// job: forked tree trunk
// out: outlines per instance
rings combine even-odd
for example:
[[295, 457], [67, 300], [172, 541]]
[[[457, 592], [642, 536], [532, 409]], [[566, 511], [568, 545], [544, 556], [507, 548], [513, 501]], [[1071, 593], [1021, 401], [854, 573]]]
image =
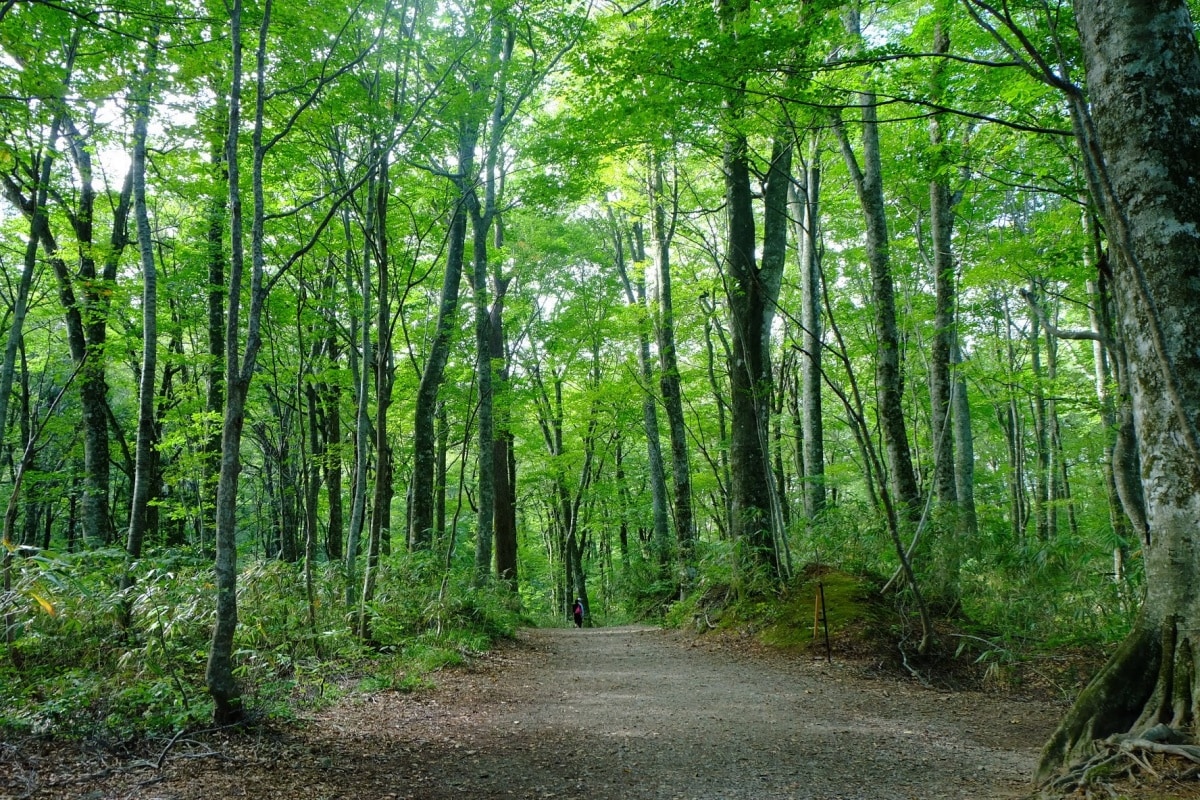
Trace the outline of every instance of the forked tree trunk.
[[[723, 279], [731, 317], [731, 359], [729, 367], [731, 404], [730, 452], [731, 472], [731, 521], [733, 537], [743, 545], [751, 561], [768, 568], [772, 575], [779, 575], [783, 564], [777, 547], [772, 486], [770, 482], [766, 430], [771, 373], [765, 360], [767, 345], [764, 335], [775, 297], [770, 296], [770, 287], [778, 286], [756, 261], [757, 239], [749, 139], [741, 127], [747, 114], [745, 85], [728, 89], [721, 117], [729, 129], [725, 132], [723, 163], [727, 224]], [[721, 0], [716, 5], [722, 28], [736, 34], [742, 15], [750, 8], [747, 0]]]
[[[1200, 177], [1200, 129], [1192, 122], [1200, 116], [1200, 59], [1192, 20], [1184, 0], [1149, 2], [1077, 0], [1076, 5], [1093, 116], [1078, 113], [1077, 128], [1091, 166], [1092, 190], [1104, 213], [1113, 256], [1113, 293], [1126, 352], [1148, 530], [1144, 544], [1147, 595], [1134, 630], [1076, 702], [1044, 750], [1037, 775], [1045, 780], [1065, 762], [1086, 752], [1093, 739], [1162, 722], [1178, 727], [1193, 726], [1200, 703], [1200, 672], [1195, 661], [1200, 648], [1200, 574], [1195, 553], [1200, 546], [1200, 446], [1195, 425], [1200, 407], [1200, 286], [1200, 197], [1194, 188]], [[1076, 110], [1082, 110], [1082, 98], [1075, 96]]]

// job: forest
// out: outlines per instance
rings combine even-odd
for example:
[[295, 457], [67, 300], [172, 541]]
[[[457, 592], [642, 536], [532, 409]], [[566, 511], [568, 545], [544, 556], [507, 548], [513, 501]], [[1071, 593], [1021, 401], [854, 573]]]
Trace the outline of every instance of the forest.
[[123, 736], [286, 711], [291, 695], [346, 669], [373, 670], [375, 683], [415, 688], [425, 669], [459, 661], [522, 625], [564, 625], [577, 597], [591, 626], [645, 619], [689, 626], [731, 603], [760, 611], [818, 569], [862, 576], [897, 613], [891, 634], [906, 662], [1003, 661], [1057, 648], [1094, 647], [1109, 656], [1043, 751], [1042, 778], [1087, 755], [1092, 740], [1162, 724], [1188, 731], [1200, 706], [1200, 490], [1200, 129], [1200, 53], [1187, 1], [1033, 0], [356, 0], [111, 0], [8, 0], [0, 5], [0, 332], [0, 507], [4, 507], [0, 726], [39, 734]]

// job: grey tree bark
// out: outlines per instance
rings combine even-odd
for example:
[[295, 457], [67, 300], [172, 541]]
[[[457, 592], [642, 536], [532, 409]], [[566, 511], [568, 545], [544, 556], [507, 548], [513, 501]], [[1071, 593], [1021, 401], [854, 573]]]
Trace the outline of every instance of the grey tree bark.
[[[932, 263], [935, 291], [935, 321], [930, 356], [930, 388], [933, 453], [934, 457], [934, 490], [939, 506], [956, 515], [957, 498], [954, 469], [954, 438], [951, 428], [951, 353], [955, 336], [956, 273], [952, 242], [955, 203], [957, 199], [946, 177], [939, 171], [930, 182], [930, 227], [932, 243]], [[929, 122], [929, 137], [935, 165], [944, 166], [948, 160], [940, 154], [945, 143], [941, 116], [932, 115]], [[948, 20], [940, 16], [935, 25], [933, 53], [949, 54]], [[943, 62], [934, 58], [932, 81], [934, 99], [941, 99]]]
[[135, 102], [132, 159], [134, 217], [143, 279], [142, 304], [142, 360], [139, 384], [136, 456], [126, 549], [131, 560], [140, 558], [149, 520], [148, 512], [156, 481], [155, 458], [156, 430], [155, 407], [158, 335], [157, 322], [157, 274], [154, 247], [146, 199], [147, 135], [150, 112], [150, 92], [156, 69], [158, 32], [153, 28], [148, 38], [150, 44], [146, 61], [138, 85], [138, 96]]
[[974, 495], [974, 443], [966, 378], [962, 369], [963, 359], [960, 341], [955, 337], [952, 348], [952, 376], [951, 413], [954, 443], [954, 471], [956, 495], [959, 508], [959, 534], [969, 540], [978, 533], [977, 513]]
[[[374, 189], [379, 177], [372, 168], [368, 182], [364, 226], [364, 239], [359, 267], [355, 275], [361, 305], [357, 332], [359, 355], [351, 364], [357, 364], [355, 403], [354, 442], [354, 469], [352, 489], [351, 512], [344, 563], [345, 569], [345, 602], [348, 609], [353, 609], [360, 587], [358, 581], [358, 555], [367, 518], [368, 464], [370, 459], [371, 425], [369, 406], [374, 358], [371, 336], [373, 319], [372, 304], [372, 277], [374, 258], [376, 211], [375, 206], [377, 198]], [[348, 257], [352, 252], [352, 237], [348, 210], [343, 215]]]
[[812, 522], [825, 510], [827, 504], [824, 468], [824, 442], [822, 388], [823, 323], [822, 315], [820, 207], [821, 171], [815, 146], [799, 190], [795, 190], [796, 219], [801, 228], [797, 237], [800, 242], [801, 334], [800, 385], [800, 421], [802, 433], [802, 457], [805, 515]]
[[668, 503], [656, 399], [651, 391], [654, 381], [654, 370], [651, 352], [649, 330], [650, 323], [646, 301], [645, 280], [640, 266], [645, 263], [644, 241], [640, 224], [636, 223], [629, 232], [630, 256], [634, 263], [635, 277], [631, 279], [623, 244], [624, 232], [611, 208], [609, 217], [614, 249], [614, 262], [625, 291], [627, 304], [639, 310], [642, 325], [639, 330], [638, 363], [643, 388], [642, 405], [643, 430], [646, 438], [652, 520], [651, 547], [658, 569], [666, 571], [670, 559]]
[[1200, 357], [1194, 343], [1200, 340], [1200, 197], [1194, 189], [1200, 178], [1200, 130], [1192, 121], [1200, 116], [1200, 57], [1188, 5], [1180, 0], [1125, 1], [1078, 0], [1075, 4], [1091, 104], [1090, 116], [1079, 91], [1066, 87], [1076, 112], [1076, 131], [1088, 166], [1090, 189], [1103, 213], [1112, 254], [1113, 294], [1127, 357], [1135, 433], [1140, 451], [1147, 526], [1144, 548], [1147, 594], [1134, 630], [1079, 698], [1043, 751], [1038, 777], [1049, 777], [1065, 762], [1086, 753], [1092, 739], [1160, 723], [1187, 728], [1196, 720], [1199, 702], [1196, 655], [1200, 646], [1200, 576], [1195, 555], [1200, 542], [1200, 440], [1196, 427], [1200, 409]]

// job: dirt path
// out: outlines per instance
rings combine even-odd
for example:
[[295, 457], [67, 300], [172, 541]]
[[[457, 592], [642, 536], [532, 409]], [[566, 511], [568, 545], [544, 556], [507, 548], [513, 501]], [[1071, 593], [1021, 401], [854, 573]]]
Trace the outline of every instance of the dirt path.
[[779, 657], [750, 656], [701, 644], [685, 636], [647, 627], [525, 631], [518, 646], [505, 648], [474, 670], [447, 676], [438, 692], [417, 697], [385, 693], [343, 702], [297, 732], [202, 744], [220, 757], [186, 758], [197, 751], [181, 743], [160, 770], [122, 771], [94, 780], [80, 793], [38, 789], [28, 797], [147, 798], [182, 800], [219, 797], [296, 798], [311, 800], [529, 798], [759, 800], [779, 798], [872, 799], [1008, 798], [1025, 794], [1036, 754], [1061, 710], [976, 694], [942, 694], [902, 682], [863, 679], [852, 667]]

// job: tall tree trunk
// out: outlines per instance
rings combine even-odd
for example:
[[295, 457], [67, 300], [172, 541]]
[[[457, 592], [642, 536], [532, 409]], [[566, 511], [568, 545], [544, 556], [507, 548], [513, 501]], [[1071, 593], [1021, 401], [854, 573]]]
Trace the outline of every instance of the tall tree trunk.
[[[490, 314], [490, 354], [493, 363], [500, 365], [496, 375], [496, 396], [501, 399], [496, 425], [495, 447], [492, 467], [495, 478], [495, 560], [497, 577], [514, 591], [518, 588], [515, 470], [511, 469], [510, 460], [513, 456], [514, 437], [510, 428], [511, 416], [507, 408], [506, 391], [509, 375], [503, 320], [504, 305], [511, 279], [496, 274], [493, 279], [494, 298]], [[504, 243], [498, 242], [498, 248]]]
[[639, 309], [638, 364], [642, 387], [642, 422], [647, 444], [648, 480], [650, 487], [652, 523], [651, 548], [657, 568], [665, 573], [670, 562], [669, 519], [664, 459], [663, 461], [656, 399], [651, 391], [654, 370], [648, 329], [649, 322], [644, 275], [638, 266], [646, 262], [643, 233], [640, 223], [634, 223], [629, 233], [630, 256], [636, 271], [632, 280], [626, 263], [623, 231], [610, 207], [609, 216], [614, 248], [615, 265], [625, 290], [627, 304]]
[[497, 462], [494, 417], [494, 373], [492, 363], [492, 337], [488, 295], [489, 267], [488, 261], [489, 239], [497, 222], [499, 194], [502, 185], [499, 170], [502, 143], [510, 113], [507, 81], [515, 40], [515, 30], [507, 16], [497, 13], [490, 19], [489, 76], [493, 84], [486, 89], [495, 91], [486, 128], [489, 136], [483, 168], [482, 182], [484, 195], [481, 203], [473, 186], [469, 195], [474, 240], [472, 285], [475, 312], [478, 401], [477, 421], [479, 441], [478, 464], [478, 516], [475, 561], [475, 581], [480, 584], [490, 576], [494, 552], [497, 471], [507, 471], [507, 458]]
[[651, 196], [658, 273], [659, 305], [657, 336], [661, 367], [659, 384], [668, 423], [672, 458], [671, 462], [673, 479], [675, 536], [680, 572], [679, 579], [685, 588], [690, 581], [689, 575], [694, 566], [694, 541], [695, 537], [689, 453], [675, 338], [675, 316], [671, 270], [671, 249], [675, 225], [674, 214], [676, 207], [674, 201], [669, 221], [664, 194], [665, 184], [661, 156], [656, 154], [652, 157]]
[[[857, 97], [862, 129], [862, 161], [861, 166], [840, 118], [836, 118], [834, 129], [855, 187], [865, 222], [867, 256], [870, 268], [875, 331], [877, 340], [876, 364], [877, 410], [899, 519], [915, 523], [921, 514], [919, 492], [912, 460], [903, 405], [903, 374], [901, 360], [901, 341], [896, 317], [894, 284], [891, 269], [886, 205], [884, 198], [876, 99], [874, 92], [861, 92]], [[847, 30], [856, 38], [860, 36], [858, 9], [854, 8], [847, 13]]]
[[[456, 328], [460, 286], [465, 260], [465, 246], [468, 214], [465, 194], [460, 188], [459, 196], [453, 208], [448, 235], [446, 263], [434, 338], [418, 385], [413, 433], [414, 453], [409, 539], [410, 549], [425, 550], [431, 547], [435, 516], [435, 476], [437, 455], [435, 416], [438, 405], [438, 397]], [[475, 141], [465, 130], [459, 156], [465, 157], [464, 176], [473, 160]]]
[[[226, 274], [227, 258], [224, 243], [227, 224], [227, 208], [229, 197], [227, 156], [228, 108], [224, 95], [217, 91], [218, 125], [223, 122], [225, 129], [213, 134], [210, 169], [213, 185], [207, 208], [206, 257], [208, 272], [207, 303], [207, 353], [205, 409], [212, 419], [218, 419], [223, 415], [225, 399], [225, 304], [227, 300]], [[216, 491], [220, 468], [221, 429], [214, 423], [211, 433], [203, 446], [203, 473], [201, 477], [199, 522], [201, 550], [211, 552], [207, 539], [214, 535]]]
[[1079, 0], [1075, 3], [1093, 116], [1089, 120], [1081, 93], [1073, 92], [1076, 128], [1089, 168], [1089, 184], [1104, 214], [1113, 255], [1113, 291], [1126, 350], [1148, 530], [1144, 546], [1147, 593], [1138, 620], [1128, 638], [1078, 699], [1044, 750], [1038, 774], [1046, 778], [1067, 759], [1086, 753], [1093, 739], [1160, 723], [1189, 729], [1196, 721], [1200, 694], [1196, 688], [1196, 655], [1200, 650], [1200, 574], [1194, 554], [1200, 543], [1200, 448], [1195, 424], [1200, 408], [1200, 358], [1194, 344], [1200, 340], [1200, 239], [1193, 233], [1200, 225], [1200, 200], [1194, 188], [1200, 177], [1200, 130], [1192, 123], [1200, 114], [1200, 57], [1187, 4], [1179, 0], [1144, 3]]
[[386, 529], [390, 523], [390, 509], [393, 495], [391, 451], [388, 434], [388, 413], [391, 403], [394, 383], [395, 369], [391, 340], [390, 269], [389, 240], [387, 223], [390, 189], [389, 172], [390, 154], [385, 146], [380, 159], [379, 177], [373, 189], [376, 198], [373, 204], [374, 219], [370, 227], [373, 235], [370, 245], [376, 252], [378, 301], [375, 323], [377, 342], [373, 364], [376, 401], [373, 435], [376, 463], [375, 482], [371, 505], [366, 563], [359, 612], [358, 630], [363, 639], [370, 638], [368, 606], [374, 599], [379, 561]]
[[244, 231], [238, 147], [240, 139], [242, 77], [242, 0], [234, 0], [230, 12], [230, 36], [233, 59], [230, 95], [227, 161], [230, 193], [229, 214], [231, 233], [229, 290], [227, 297], [225, 370], [227, 385], [227, 398], [222, 429], [221, 461], [217, 491], [214, 575], [217, 595], [215, 620], [205, 675], [206, 685], [214, 701], [214, 719], [217, 724], [237, 723], [244, 717], [241, 692], [234, 675], [233, 640], [237, 625], [237, 562], [236, 517], [238, 477], [240, 470], [240, 450], [247, 386], [243, 383], [239, 353], [241, 297], [245, 260], [243, 237]]
[[955, 478], [956, 496], [959, 508], [960, 536], [967, 541], [972, 540], [978, 533], [977, 513], [974, 496], [974, 442], [971, 424], [971, 414], [966, 379], [961, 366], [963, 362], [958, 336], [953, 339], [952, 354], [953, 371], [952, 375], [951, 416], [954, 436]]
[[432, 547], [434, 514], [434, 474], [437, 468], [437, 430], [434, 420], [438, 407], [438, 399], [457, 326], [458, 304], [458, 288], [462, 282], [463, 267], [466, 262], [469, 181], [474, 180], [475, 145], [479, 143], [479, 131], [472, 121], [462, 119], [458, 133], [458, 165], [461, 171], [454, 178], [457, 195], [446, 241], [446, 265], [442, 283], [442, 297], [438, 304], [438, 317], [430, 349], [416, 394], [416, 412], [413, 423], [413, 501], [409, 514], [408, 546], [417, 552]]
[[[347, 608], [353, 609], [358, 594], [361, 590], [358, 581], [357, 564], [363, 533], [367, 526], [368, 465], [370, 458], [372, 432], [369, 405], [375, 358], [372, 347], [371, 331], [374, 320], [372, 310], [372, 274], [374, 267], [376, 211], [376, 183], [382, 178], [376, 173], [367, 181], [364, 233], [360, 266], [357, 275], [361, 318], [357, 334], [359, 351], [358, 364], [355, 401], [356, 405], [354, 432], [355, 453], [350, 525], [347, 538], [345, 558], [345, 600]], [[349, 223], [344, 221], [347, 238], [347, 253], [351, 252]]]
[[138, 97], [135, 103], [132, 164], [134, 212], [143, 279], [142, 306], [143, 341], [141, 371], [139, 385], [139, 407], [136, 446], [136, 462], [126, 548], [130, 559], [140, 559], [149, 519], [148, 510], [155, 488], [156, 476], [154, 450], [156, 437], [155, 398], [157, 371], [157, 276], [154, 247], [148, 214], [146, 194], [146, 177], [147, 133], [150, 111], [150, 92], [156, 69], [158, 29], [152, 28], [148, 39], [150, 44], [146, 62], [138, 87]]
[[[955, 197], [944, 174], [944, 169], [938, 169], [930, 185], [930, 221], [935, 299], [934, 333], [930, 355], [930, 387], [932, 434], [934, 462], [934, 493], [940, 507], [953, 515], [957, 515], [957, 496], [954, 474], [954, 437], [951, 427], [951, 353], [955, 336], [956, 273], [952, 244]], [[944, 168], [949, 160], [941, 153], [945, 145], [941, 115], [933, 115], [929, 123], [930, 148], [933, 154], [935, 167]], [[950, 45], [948, 30], [949, 20], [940, 14], [935, 23], [933, 53], [948, 54]], [[935, 57], [933, 61], [932, 96], [938, 102], [943, 94], [943, 62]]]
[[[732, 522], [734, 538], [744, 544], [751, 560], [767, 567], [773, 575], [781, 575], [782, 561], [777, 547], [769, 469], [766, 430], [771, 376], [765, 358], [768, 343], [764, 339], [765, 322], [773, 312], [769, 276], [762, 276], [756, 258], [757, 239], [751, 180], [751, 160], [747, 136], [741, 129], [746, 99], [744, 86], [736, 86], [727, 91], [722, 115], [725, 123], [723, 164], [727, 222], [728, 226], [723, 269], [725, 292], [731, 313], [732, 361], [730, 365], [731, 423]], [[742, 0], [719, 0], [718, 11], [723, 28], [733, 30], [748, 5]]]
[[477, 472], [478, 488], [477, 505], [478, 509], [474, 580], [478, 584], [485, 582], [491, 571], [493, 556], [495, 511], [495, 450], [493, 376], [488, 291], [488, 241], [495, 212], [493, 187], [482, 208], [472, 187], [469, 192], [469, 208], [471, 212], [473, 232], [473, 270], [472, 283], [475, 317], [476, 374], [478, 397], [476, 421], [478, 435]]
[[801, 340], [802, 350], [800, 364], [800, 423], [802, 434], [802, 463], [804, 479], [804, 504], [806, 517], [812, 522], [824, 511], [826, 504], [824, 465], [824, 435], [822, 415], [822, 358], [823, 338], [821, 312], [822, 304], [820, 253], [820, 169], [817, 150], [814, 146], [811, 162], [805, 171], [802, 188], [796, 195], [797, 211], [794, 218], [801, 224], [800, 236]]

